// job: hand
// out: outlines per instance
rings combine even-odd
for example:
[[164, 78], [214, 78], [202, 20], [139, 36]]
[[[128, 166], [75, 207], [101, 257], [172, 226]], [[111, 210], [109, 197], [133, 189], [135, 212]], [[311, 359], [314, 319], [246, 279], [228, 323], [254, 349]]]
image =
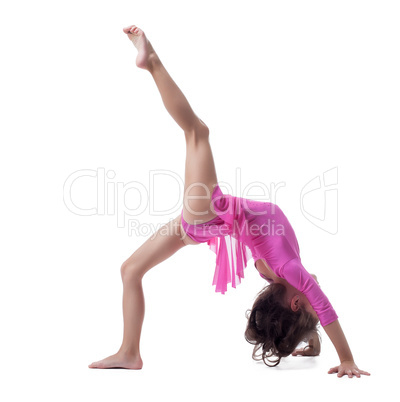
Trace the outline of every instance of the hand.
[[371, 375], [368, 372], [358, 369], [357, 365], [352, 361], [343, 361], [340, 365], [332, 368], [328, 371], [328, 374], [337, 373], [337, 377], [341, 377], [344, 375], [348, 375], [349, 378], [352, 378], [354, 374], [356, 377], [360, 378], [361, 374], [364, 375]]
[[319, 352], [315, 350], [315, 349], [312, 345], [308, 345], [303, 348], [296, 349], [292, 354], [292, 356], [315, 356], [319, 355]]
[[317, 331], [313, 331], [308, 337], [308, 345], [307, 345], [303, 348], [295, 349], [293, 353], [291, 354], [294, 356], [317, 356], [320, 354], [321, 346], [319, 335]]

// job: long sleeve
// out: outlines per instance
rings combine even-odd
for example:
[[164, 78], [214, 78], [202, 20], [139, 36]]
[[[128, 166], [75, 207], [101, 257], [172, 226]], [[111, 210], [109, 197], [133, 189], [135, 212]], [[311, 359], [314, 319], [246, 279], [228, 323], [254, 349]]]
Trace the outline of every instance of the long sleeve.
[[294, 258], [283, 265], [280, 270], [279, 275], [281, 277], [288, 281], [288, 283], [304, 294], [317, 314], [321, 324], [323, 327], [335, 321], [338, 317], [327, 297], [313, 277], [306, 270], [303, 266], [299, 258]]

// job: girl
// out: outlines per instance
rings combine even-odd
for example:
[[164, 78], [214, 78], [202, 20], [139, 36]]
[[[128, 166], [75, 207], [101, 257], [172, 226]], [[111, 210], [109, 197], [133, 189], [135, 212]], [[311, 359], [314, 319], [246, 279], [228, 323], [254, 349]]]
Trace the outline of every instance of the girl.
[[[283, 212], [273, 203], [254, 201], [225, 194], [219, 188], [210, 144], [208, 127], [194, 112], [183, 94], [166, 70], [143, 31], [133, 25], [123, 29], [138, 51], [136, 62], [138, 67], [150, 72], [159, 90], [166, 109], [184, 132], [186, 143], [185, 181], [182, 213], [159, 230], [145, 242], [122, 264], [121, 273], [123, 284], [123, 310], [124, 328], [122, 345], [117, 353], [102, 360], [90, 364], [89, 368], [116, 368], [141, 369], [143, 364], [140, 354], [139, 344], [144, 314], [144, 298], [142, 286], [142, 278], [146, 272], [172, 255], [182, 247], [206, 242], [216, 254], [216, 266], [213, 283], [217, 292], [225, 293], [229, 282], [234, 288], [240, 281], [249, 258], [253, 257], [255, 267], [263, 278], [271, 283], [260, 292], [247, 316], [246, 340], [254, 345], [253, 359], [262, 359], [268, 365], [277, 365], [282, 357], [290, 355], [315, 355], [319, 353], [319, 340], [315, 326], [319, 321], [336, 348], [340, 361], [339, 365], [330, 369], [329, 373], [351, 376], [370, 375], [357, 367], [335, 312], [326, 296], [322, 291], [315, 277], [307, 272], [301, 263], [298, 244], [293, 229]], [[296, 350], [296, 346], [303, 340], [308, 340], [308, 346], [302, 350]], [[261, 348], [261, 356], [255, 355]]]

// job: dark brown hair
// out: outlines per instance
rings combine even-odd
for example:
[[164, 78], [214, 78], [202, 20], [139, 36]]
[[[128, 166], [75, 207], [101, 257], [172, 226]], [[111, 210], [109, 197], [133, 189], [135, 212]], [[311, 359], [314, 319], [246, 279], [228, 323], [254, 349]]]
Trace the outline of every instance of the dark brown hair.
[[[286, 293], [286, 289], [284, 285], [277, 283], [272, 283], [261, 290], [258, 294], [251, 310], [246, 310], [246, 317], [248, 321], [245, 333], [245, 339], [250, 343], [255, 345], [252, 356], [254, 360], [263, 360], [266, 365], [271, 367], [276, 366], [280, 363], [281, 358], [288, 356], [293, 352], [298, 344], [307, 338], [311, 332], [316, 331], [318, 320], [303, 308], [301, 308], [297, 311], [293, 311], [290, 307], [284, 305], [284, 297]], [[261, 349], [259, 356], [256, 353]]]

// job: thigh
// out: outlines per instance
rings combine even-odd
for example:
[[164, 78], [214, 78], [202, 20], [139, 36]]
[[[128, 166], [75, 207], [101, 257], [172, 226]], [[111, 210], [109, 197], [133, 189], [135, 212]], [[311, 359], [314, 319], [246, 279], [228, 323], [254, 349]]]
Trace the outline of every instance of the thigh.
[[187, 245], [192, 243], [187, 241], [181, 226], [180, 214], [178, 217], [164, 225], [160, 228], [150, 237], [124, 262], [122, 266], [133, 272], [137, 276], [142, 277], [147, 271], [173, 255], [177, 251]]
[[186, 222], [190, 224], [206, 222], [214, 218], [216, 215], [211, 209], [211, 200], [213, 189], [218, 182], [211, 146], [209, 140], [209, 131], [206, 125], [202, 122], [191, 132], [185, 133], [186, 141], [185, 183], [184, 189], [183, 210], [183, 216]]

